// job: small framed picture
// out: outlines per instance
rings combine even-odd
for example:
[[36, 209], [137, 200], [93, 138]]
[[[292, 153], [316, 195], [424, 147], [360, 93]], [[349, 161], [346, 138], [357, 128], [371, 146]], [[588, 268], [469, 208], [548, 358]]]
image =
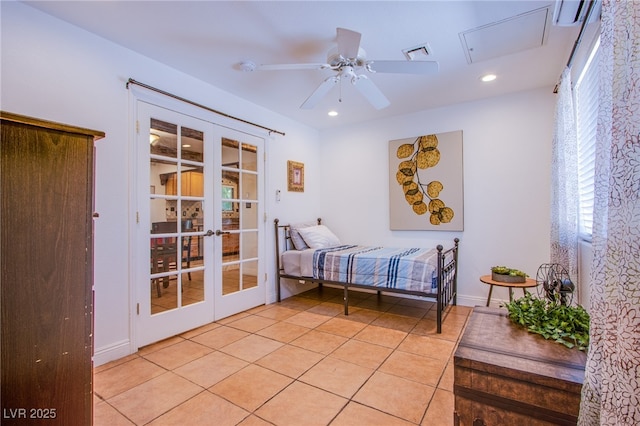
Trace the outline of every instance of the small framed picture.
[[292, 161], [288, 161], [288, 190], [296, 192], [304, 192], [304, 164], [299, 162]]

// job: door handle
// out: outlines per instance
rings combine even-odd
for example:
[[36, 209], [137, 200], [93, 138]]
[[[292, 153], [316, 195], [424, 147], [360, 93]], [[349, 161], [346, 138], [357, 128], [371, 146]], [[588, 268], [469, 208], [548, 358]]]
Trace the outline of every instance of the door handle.
[[205, 236], [209, 237], [215, 234], [214, 233], [212, 230], [208, 230], [204, 235]]
[[222, 231], [218, 229], [219, 230], [216, 230], [215, 234], [216, 236], [220, 236], [226, 234], [230, 234], [230, 232], [226, 231]]

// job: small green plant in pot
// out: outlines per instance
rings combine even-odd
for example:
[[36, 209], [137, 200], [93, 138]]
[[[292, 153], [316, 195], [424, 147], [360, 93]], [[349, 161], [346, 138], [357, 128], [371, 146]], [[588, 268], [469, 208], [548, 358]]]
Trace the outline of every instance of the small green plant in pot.
[[582, 351], [586, 351], [589, 343], [589, 324], [590, 318], [588, 312], [581, 306], [569, 306], [553, 303], [547, 300], [535, 298], [531, 293], [527, 293], [525, 296], [503, 305], [508, 311], [510, 320], [524, 327], [530, 332], [540, 334], [546, 339], [553, 340], [570, 348], [576, 348]]
[[492, 274], [492, 278], [494, 281], [512, 283], [521, 283], [525, 282], [528, 275], [524, 272], [520, 270], [503, 266], [494, 266], [491, 268]]

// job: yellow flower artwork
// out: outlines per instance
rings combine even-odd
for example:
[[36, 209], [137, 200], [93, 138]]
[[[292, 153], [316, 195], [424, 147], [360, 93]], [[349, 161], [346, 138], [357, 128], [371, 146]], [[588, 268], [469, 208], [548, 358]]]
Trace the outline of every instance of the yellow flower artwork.
[[[395, 169], [395, 189], [390, 181], [391, 229], [425, 229], [462, 230], [462, 131], [441, 134], [430, 134], [390, 142], [390, 172]], [[404, 208], [399, 212], [397, 197], [399, 188], [406, 204]]]

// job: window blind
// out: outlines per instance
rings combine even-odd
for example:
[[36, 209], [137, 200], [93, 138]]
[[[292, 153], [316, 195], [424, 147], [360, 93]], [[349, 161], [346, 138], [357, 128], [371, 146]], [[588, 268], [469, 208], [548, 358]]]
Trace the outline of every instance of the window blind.
[[594, 198], [594, 179], [596, 138], [598, 113], [599, 85], [599, 56], [598, 52], [599, 42], [597, 42], [574, 88], [578, 150], [578, 215], [580, 237], [590, 240], [592, 233]]

